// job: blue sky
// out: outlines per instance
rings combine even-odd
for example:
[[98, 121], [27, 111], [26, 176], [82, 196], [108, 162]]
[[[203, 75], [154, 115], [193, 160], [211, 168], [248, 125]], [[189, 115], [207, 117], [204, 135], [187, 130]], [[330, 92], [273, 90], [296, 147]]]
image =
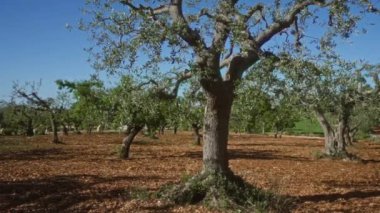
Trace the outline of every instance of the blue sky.
[[40, 91], [43, 96], [56, 96], [56, 87], [54, 81], [57, 79], [68, 79], [70, 80], [87, 78], [93, 71], [91, 67], [87, 61], [88, 55], [83, 49], [90, 46], [86, 34], [77, 30], [70, 31], [65, 28], [66, 23], [74, 24], [78, 22], [81, 16], [81, 9], [85, 1], [77, 0], [0, 0], [0, 7], [0, 99], [7, 99], [11, 91], [13, 82], [18, 81], [21, 85], [26, 81], [38, 81], [42, 78], [42, 86]]
[[[13, 82], [17, 81], [21, 84], [27, 81], [38, 81], [42, 78], [42, 86], [40, 91], [43, 96], [55, 96], [57, 91], [54, 81], [58, 79], [77, 80], [85, 79], [95, 72], [87, 61], [88, 55], [83, 49], [90, 46], [88, 39], [88, 35], [75, 29], [71, 31], [67, 30], [65, 26], [67, 23], [75, 25], [78, 22], [82, 15], [80, 8], [83, 7], [85, 0], [0, 0], [0, 99], [8, 99], [11, 92]], [[380, 63], [380, 26], [380, 17], [371, 16], [371, 18], [364, 20], [364, 24], [375, 23], [379, 23], [376, 25], [367, 25], [368, 33], [363, 35], [354, 35], [352, 38], [352, 43], [343, 41], [338, 50], [345, 58], [352, 59], [365, 59], [373, 63]]]

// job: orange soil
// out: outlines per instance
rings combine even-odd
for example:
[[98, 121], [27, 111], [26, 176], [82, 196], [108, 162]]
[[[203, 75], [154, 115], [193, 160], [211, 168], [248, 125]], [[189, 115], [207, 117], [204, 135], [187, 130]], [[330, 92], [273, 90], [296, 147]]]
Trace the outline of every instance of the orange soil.
[[[117, 147], [123, 135], [114, 134], [73, 135], [62, 137], [65, 144], [55, 145], [49, 143], [49, 136], [39, 136], [31, 138], [17, 137], [0, 137], [0, 148], [8, 140], [19, 140], [35, 146], [32, 150], [0, 153], [0, 212], [8, 211], [91, 212], [207, 212], [210, 211], [200, 205], [176, 206], [168, 205], [158, 200], [141, 200], [131, 197], [129, 192], [139, 188], [144, 188], [153, 191], [168, 183], [179, 182], [183, 176], [196, 174], [201, 168], [202, 151], [200, 147], [192, 145], [193, 138], [190, 133], [182, 133], [175, 135], [168, 133], [155, 140], [141, 136], [137, 137], [136, 143], [131, 146], [131, 160], [123, 160], [116, 158]], [[361, 142], [349, 149], [364, 161], [359, 162], [336, 160], [313, 160], [312, 153], [323, 149], [323, 143], [321, 139], [290, 137], [279, 139], [255, 135], [231, 135], [230, 140], [230, 166], [234, 172], [248, 182], [264, 189], [272, 190], [277, 193], [294, 197], [296, 205], [292, 212], [380, 212], [380, 143]]]

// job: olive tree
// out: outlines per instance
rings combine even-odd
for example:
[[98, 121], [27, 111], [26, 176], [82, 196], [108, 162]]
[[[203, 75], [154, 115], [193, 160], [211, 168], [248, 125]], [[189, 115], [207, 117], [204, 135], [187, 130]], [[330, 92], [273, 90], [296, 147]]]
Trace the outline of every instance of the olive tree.
[[73, 124], [77, 132], [79, 132], [79, 127], [81, 126], [86, 129], [87, 133], [91, 133], [95, 127], [100, 125], [104, 127], [108, 120], [112, 120], [110, 117], [112, 113], [112, 104], [106, 99], [109, 97], [102, 81], [93, 77], [92, 79], [82, 81], [74, 82], [63, 80], [57, 80], [56, 83], [60, 90], [65, 90], [64, 89], [73, 94], [73, 99], [74, 99], [69, 111], [64, 115], [66, 115], [65, 120], [68, 122]]
[[378, 96], [377, 82], [374, 82], [375, 88], [370, 85], [368, 77], [364, 77], [369, 74], [376, 77], [379, 73], [373, 72], [372, 66], [369, 65], [344, 61], [338, 57], [327, 59], [318, 58], [318, 61], [301, 59], [289, 58], [287, 62], [283, 61], [283, 66], [279, 67], [283, 80], [284, 89], [288, 89], [295, 99], [297, 99], [298, 104], [305, 107], [314, 113], [324, 133], [325, 139], [325, 154], [329, 156], [347, 157], [346, 145], [351, 144], [353, 131], [355, 131], [356, 127], [350, 127], [350, 122], [356, 107], [363, 107], [368, 105], [369, 101]]
[[[147, 77], [157, 82], [164, 78], [173, 80], [174, 89], [170, 92], [162, 87], [166, 84], [157, 84], [158, 91], [166, 97], [175, 96], [179, 83], [189, 78], [197, 77], [206, 97], [204, 121], [203, 169], [198, 179], [205, 180], [215, 174], [230, 179], [234, 177], [229, 165], [227, 148], [230, 116], [236, 85], [246, 71], [263, 58], [277, 55], [279, 49], [290, 52], [307, 47], [307, 37], [316, 37], [320, 42], [312, 41], [320, 48], [329, 48], [335, 36], [349, 37], [363, 14], [370, 12], [378, 12], [375, 6], [368, 0], [351, 1], [343, 0], [268, 1], [261, 3], [233, 0], [208, 1], [154, 0], [141, 2], [129, 0], [91, 0], [85, 10], [93, 17], [84, 19], [81, 29], [90, 31], [97, 44], [92, 50], [95, 68], [115, 73], [124, 70], [141, 78]], [[313, 27], [325, 25], [325, 34], [309, 35], [308, 26]], [[213, 188], [207, 187], [205, 195]], [[270, 43], [277, 36], [277, 42]], [[288, 37], [294, 35], [294, 40]]]
[[[128, 76], [123, 76], [117, 86], [109, 90], [109, 96], [111, 101], [115, 106], [115, 114], [114, 123], [118, 124], [127, 125], [126, 136], [123, 140], [120, 155], [120, 157], [127, 159], [130, 154], [130, 147], [138, 133], [147, 125], [152, 132], [165, 122], [166, 113], [168, 113], [166, 108], [169, 103], [165, 100], [158, 99], [148, 86], [144, 84], [137, 84], [134, 79]], [[149, 132], [150, 135], [155, 133]]]
[[53, 98], [45, 98], [41, 97], [38, 93], [38, 84], [32, 83], [33, 84], [28, 84], [26, 85], [31, 87], [28, 90], [26, 87], [22, 87], [17, 84], [14, 84], [13, 89], [14, 97], [19, 98], [21, 98], [27, 101], [27, 103], [31, 106], [36, 110], [42, 111], [46, 112], [49, 116], [50, 123], [53, 135], [53, 137], [52, 142], [56, 144], [61, 142], [60, 141], [58, 137], [58, 121], [59, 113], [61, 112], [62, 108], [57, 101]]
[[204, 109], [205, 101], [204, 95], [200, 89], [200, 85], [193, 81], [190, 84], [188, 89], [184, 92], [184, 96], [180, 100], [180, 111], [181, 113], [180, 117], [182, 125], [191, 128], [195, 137], [194, 143], [197, 145], [201, 145], [201, 140], [202, 136], [201, 132], [200, 132], [203, 126], [203, 113]]

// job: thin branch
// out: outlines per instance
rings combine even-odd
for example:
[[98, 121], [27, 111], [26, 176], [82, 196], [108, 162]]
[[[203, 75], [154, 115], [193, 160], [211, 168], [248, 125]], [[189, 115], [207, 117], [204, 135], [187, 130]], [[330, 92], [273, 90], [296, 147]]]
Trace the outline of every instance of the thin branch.
[[263, 32], [257, 36], [255, 40], [259, 47], [260, 46], [261, 46], [271, 39], [273, 36], [285, 29], [290, 27], [290, 26], [295, 20], [297, 15], [303, 10], [308, 7], [312, 5], [318, 5], [322, 7], [326, 6], [325, 1], [321, 0], [309, 0], [307, 1], [301, 1], [293, 6], [293, 7], [289, 12], [282, 20], [278, 20], [273, 23]]
[[168, 13], [172, 19], [174, 29], [177, 29], [177, 33], [181, 38], [198, 52], [199, 52], [205, 49], [206, 45], [199, 33], [199, 32], [191, 28], [185, 18], [183, 14], [182, 7], [182, 0], [171, 0], [169, 5], [162, 5], [158, 7], [154, 8], [146, 6], [141, 5], [137, 6], [133, 4], [128, 0], [122, 0], [121, 3], [127, 6], [132, 10], [136, 11], [142, 15], [147, 15], [155, 21], [161, 26], [167, 28], [171, 28], [162, 22], [157, 18], [157, 15]]
[[250, 8], [245, 16], [243, 16], [243, 20], [245, 24], [256, 12], [260, 12], [261, 16], [262, 19], [263, 17], [263, 13], [264, 5], [260, 3]]

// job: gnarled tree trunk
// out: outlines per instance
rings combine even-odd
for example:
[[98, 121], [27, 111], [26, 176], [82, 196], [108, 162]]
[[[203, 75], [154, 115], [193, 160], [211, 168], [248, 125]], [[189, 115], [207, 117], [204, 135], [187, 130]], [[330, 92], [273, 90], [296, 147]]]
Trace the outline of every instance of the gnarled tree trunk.
[[193, 122], [192, 127], [195, 137], [195, 144], [197, 145], [201, 145], [201, 139], [202, 135], [199, 132], [199, 131], [201, 128], [201, 126], [199, 124], [195, 123], [194, 124]]
[[207, 99], [204, 120], [204, 133], [203, 138], [204, 142], [203, 149], [203, 169], [202, 173], [215, 173], [228, 174], [231, 172], [229, 168], [227, 147], [229, 131], [229, 122], [232, 104], [233, 102], [233, 86], [230, 82], [210, 81], [203, 81], [202, 85], [206, 94]]
[[347, 128], [346, 123], [344, 119], [340, 119], [339, 122], [336, 133], [337, 147], [336, 153], [339, 154], [347, 154], [346, 147], [345, 134], [346, 126]]
[[128, 159], [129, 158], [130, 148], [131, 144], [132, 144], [135, 137], [142, 129], [144, 127], [140, 126], [131, 126], [129, 133], [123, 140], [122, 142], [122, 146], [120, 154], [120, 157], [124, 159]]
[[336, 154], [337, 150], [337, 142], [335, 139], [335, 133], [333, 129], [322, 111], [321, 109], [315, 108], [314, 111], [318, 121], [323, 130], [325, 139], [325, 146], [324, 151], [326, 155], [332, 156]]

